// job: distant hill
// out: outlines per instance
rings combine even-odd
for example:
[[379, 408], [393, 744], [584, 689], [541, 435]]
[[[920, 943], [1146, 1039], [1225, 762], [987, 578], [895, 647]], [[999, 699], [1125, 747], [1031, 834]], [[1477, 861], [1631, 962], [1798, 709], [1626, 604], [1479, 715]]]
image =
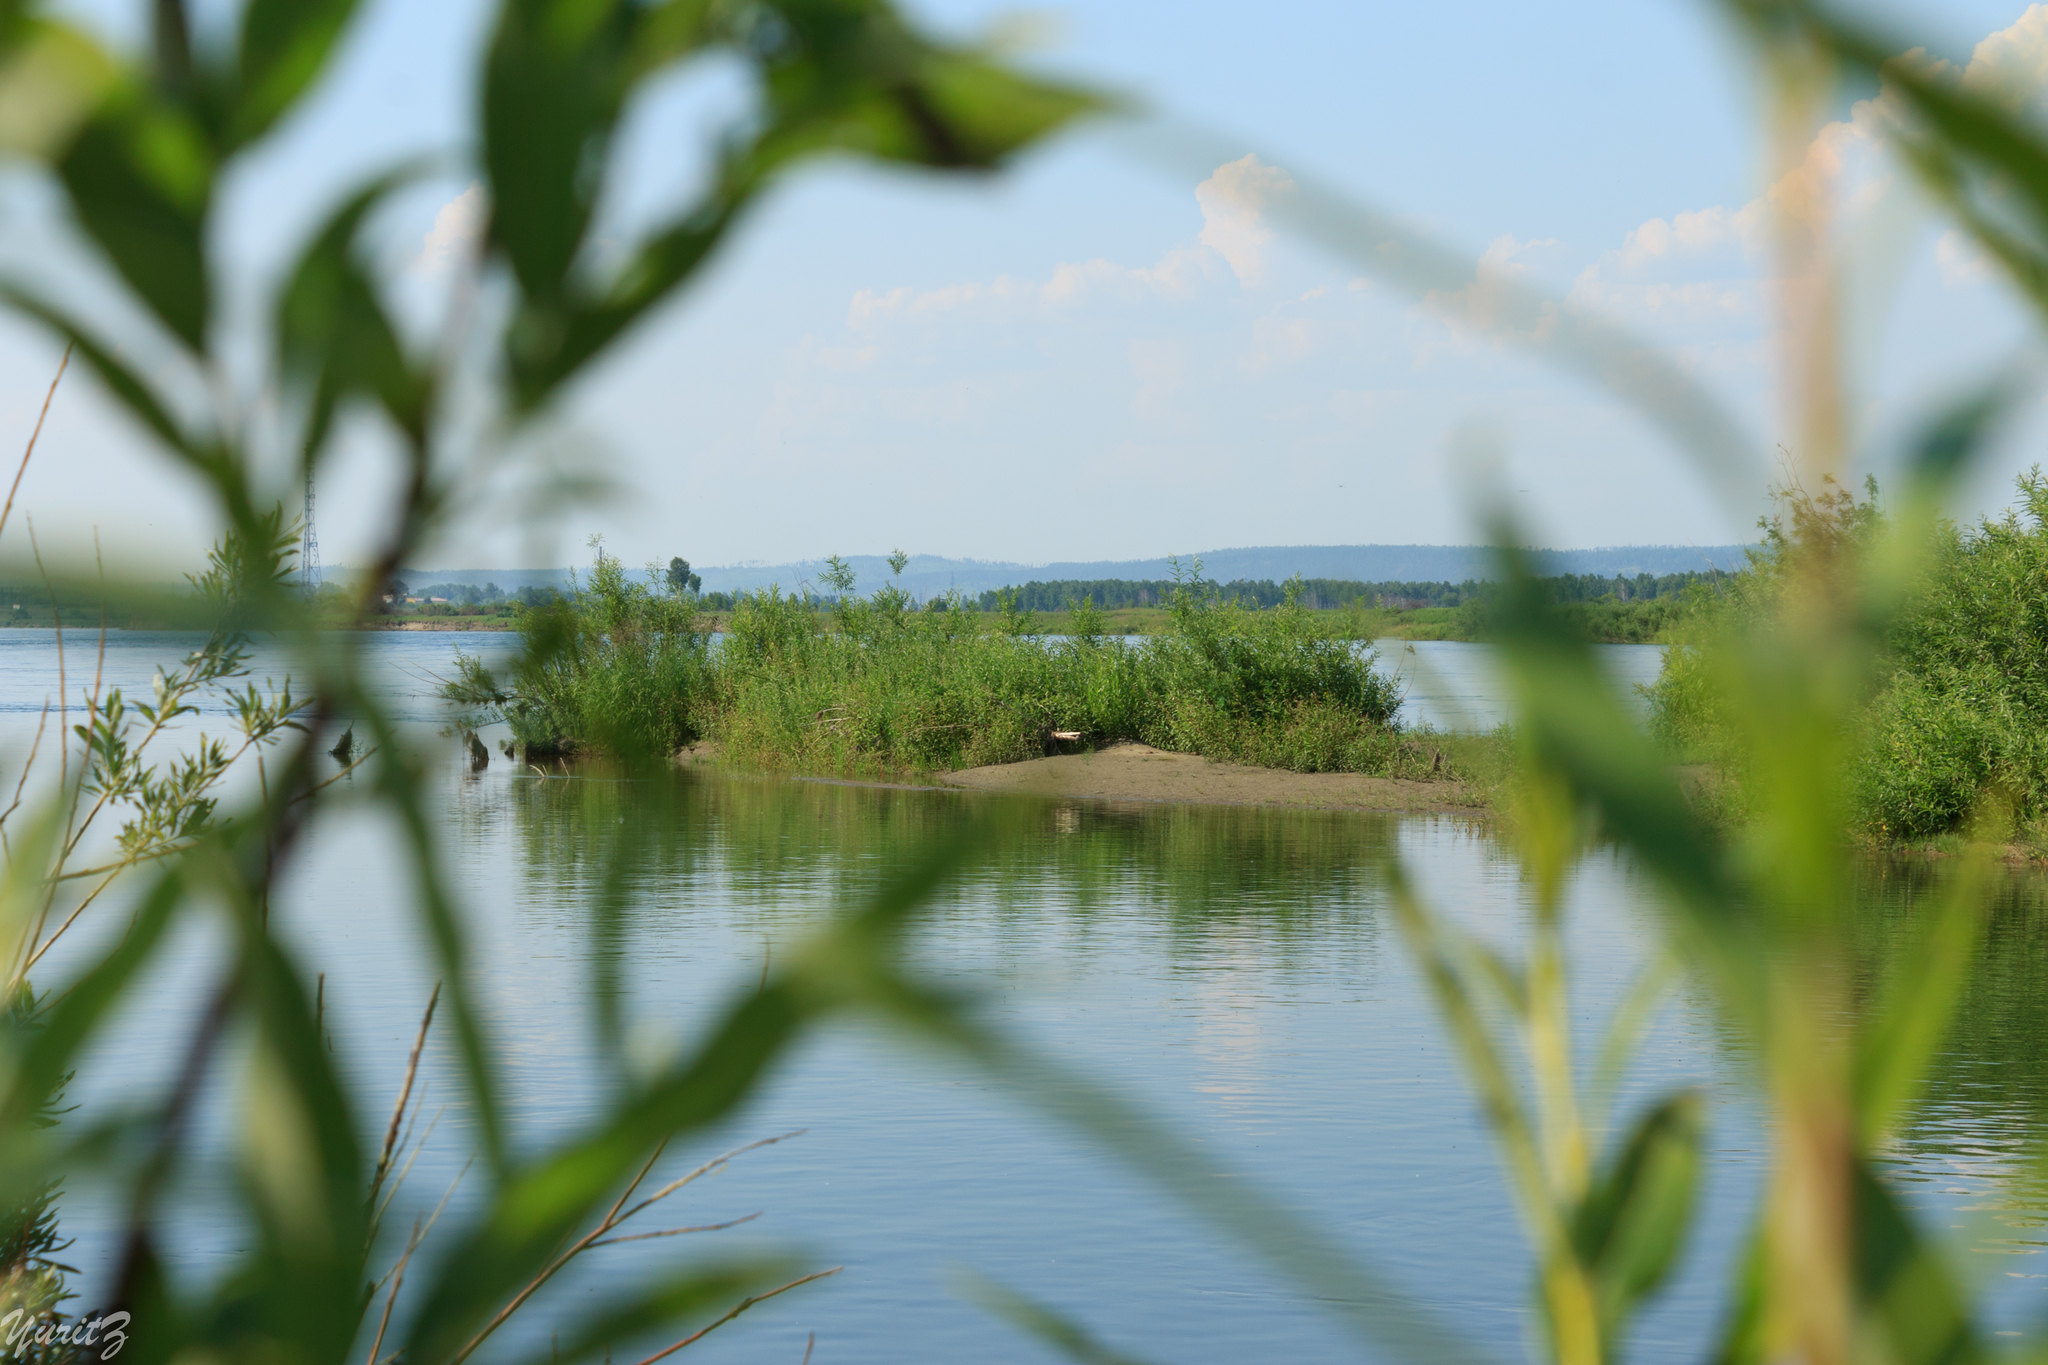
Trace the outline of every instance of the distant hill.
[[[480, 587], [488, 583], [496, 583], [502, 590], [513, 591], [526, 587], [560, 586], [566, 583], [570, 572], [567, 568], [551, 569], [445, 569], [403, 568], [395, 575], [413, 589], [440, 584], [474, 585]], [[351, 582], [359, 579], [367, 570], [360, 567], [328, 565], [323, 567], [322, 581]]]
[[[1221, 582], [1302, 577], [1362, 581], [1458, 582], [1494, 576], [1493, 552], [1486, 546], [1358, 545], [1230, 548], [1199, 553], [1204, 577]], [[901, 580], [906, 590], [921, 599], [955, 588], [970, 595], [1032, 581], [1121, 579], [1154, 580], [1171, 575], [1167, 559], [1026, 564], [913, 555]], [[1743, 566], [1743, 545], [1693, 546], [1654, 545], [1530, 551], [1538, 574], [1658, 575]], [[694, 567], [706, 592], [752, 590], [775, 584], [786, 590], [819, 587], [826, 566], [822, 559], [789, 563]], [[567, 568], [530, 570], [405, 569], [398, 575], [412, 586], [495, 583], [503, 589], [563, 584], [571, 572]], [[890, 580], [889, 567], [881, 555], [846, 556], [856, 573], [856, 591], [868, 591]], [[329, 568], [328, 578], [352, 577], [357, 570]]]
[[[1493, 577], [1496, 568], [1489, 546], [1363, 546], [1237, 547], [1200, 553], [1203, 576], [1220, 582], [1268, 579], [1280, 582], [1299, 572], [1303, 577], [1365, 581], [1460, 581]], [[1121, 579], [1148, 580], [1168, 577], [1172, 571], [1167, 559], [1052, 563], [1038, 565], [912, 556], [902, 579], [904, 588], [921, 599], [955, 588], [970, 595], [1032, 581]], [[1743, 565], [1743, 545], [1715, 546], [1633, 546], [1572, 550], [1538, 550], [1531, 552], [1538, 574], [1662, 575], [1715, 568], [1729, 570]], [[803, 583], [816, 587], [826, 569], [822, 560], [777, 565], [695, 566], [705, 591], [734, 591], [778, 584], [786, 590]], [[887, 561], [880, 556], [847, 556], [857, 575], [856, 590], [867, 591], [889, 580]]]

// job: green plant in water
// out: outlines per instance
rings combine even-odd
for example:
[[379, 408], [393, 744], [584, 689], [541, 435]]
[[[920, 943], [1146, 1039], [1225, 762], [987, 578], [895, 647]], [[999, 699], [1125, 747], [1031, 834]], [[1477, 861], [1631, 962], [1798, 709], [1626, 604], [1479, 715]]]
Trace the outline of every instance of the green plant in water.
[[[1533, 910], [1525, 961], [1516, 964], [1428, 908], [1394, 858], [1387, 869], [1393, 907], [1411, 951], [1421, 966], [1501, 1149], [1502, 1161], [1537, 1260], [1535, 1295], [1546, 1341], [1560, 1365], [1587, 1365], [1617, 1358], [1634, 1309], [1668, 1277], [1688, 1233], [1700, 1175], [1704, 1101], [1695, 1091], [1679, 1091], [1650, 1106], [1621, 1141], [1602, 1152], [1606, 1100], [1667, 974], [1662, 965], [1649, 971], [1610, 1025], [1591, 1087], [1581, 1087], [1576, 1071], [1563, 930], [1565, 882], [1586, 841], [1579, 808], [1565, 785], [1533, 774], [1514, 794], [1511, 816]], [[1504, 1018], [1523, 1049], [1533, 1098], [1525, 1098], [1510, 1044], [1491, 1021]]]
[[[716, 649], [696, 628], [686, 603], [662, 604], [641, 585], [629, 584], [601, 555], [589, 590], [555, 610], [526, 613], [526, 658], [502, 681], [468, 658], [442, 692], [477, 719], [500, 718], [537, 754], [576, 748], [668, 752], [700, 736], [717, 740], [733, 760], [759, 767], [876, 774], [973, 766], [1039, 756], [1053, 732], [1077, 732], [1094, 745], [1129, 739], [1256, 764], [1301, 770], [1444, 775], [1412, 736], [1396, 728], [1400, 685], [1376, 670], [1373, 650], [1359, 648], [1302, 605], [1299, 579], [1272, 611], [1209, 602], [1184, 607], [1180, 630], [1136, 643], [1106, 638], [1101, 615], [1086, 603], [1066, 640], [1041, 638], [1006, 594], [994, 624], [953, 597], [944, 610], [917, 611], [893, 581], [864, 598], [835, 597], [830, 626], [803, 602], [772, 589], [740, 600]], [[850, 573], [836, 560], [834, 587]]]
[[[267, 748], [256, 789], [231, 801], [214, 796], [226, 755], [208, 748], [194, 767], [154, 769], [136, 758], [155, 722], [183, 711], [186, 689], [228, 680], [223, 653], [164, 676], [156, 698], [88, 713], [91, 798], [163, 809], [126, 848], [133, 924], [69, 973], [30, 1020], [0, 1020], [0, 1190], [40, 1190], [73, 1170], [106, 1169], [123, 1213], [109, 1295], [133, 1320], [127, 1359], [456, 1362], [595, 1228], [612, 1226], [667, 1144], [717, 1122], [804, 1024], [872, 990], [768, 986], [694, 1058], [654, 1077], [620, 1077], [598, 1109], [543, 1144], [512, 1133], [488, 1029], [472, 1002], [463, 924], [444, 883], [417, 752], [396, 744], [392, 712], [367, 685], [351, 638], [315, 633], [282, 576], [267, 470], [311, 478], [345, 408], [374, 410], [400, 470], [363, 583], [383, 585], [458, 513], [564, 391], [691, 279], [758, 200], [803, 163], [827, 153], [961, 174], [989, 171], [1096, 104], [1088, 94], [1014, 72], [980, 49], [933, 39], [880, 0], [695, 5], [667, 0], [499, 0], [485, 24], [473, 156], [452, 150], [441, 169], [482, 183], [489, 219], [451, 294], [492, 306], [448, 311], [431, 343], [418, 344], [387, 315], [371, 224], [425, 173], [415, 164], [342, 187], [269, 296], [222, 277], [220, 190], [272, 140], [324, 73], [356, 14], [354, 0], [250, 0], [196, 32], [183, 0], [159, 0], [142, 55], [109, 50], [84, 28], [17, 5], [0, 10], [0, 105], [38, 112], [0, 130], [16, 160], [41, 167], [94, 281], [76, 300], [19, 277], [0, 281], [5, 305], [73, 346], [109, 395], [204, 492], [227, 535], [220, 580], [238, 631], [275, 630], [294, 655], [290, 700], [249, 691], [238, 716]], [[441, 1007], [480, 1152], [473, 1207], [437, 1227], [449, 1250], [428, 1265], [378, 1236], [392, 1138], [378, 1157], [322, 1033], [315, 976], [270, 926], [272, 888], [299, 863], [314, 806], [338, 799], [322, 752], [344, 720], [369, 742], [350, 794], [386, 810], [403, 839], [421, 935], [443, 972]], [[745, 73], [749, 102], [717, 136], [711, 173], [666, 217], [610, 248], [592, 241], [597, 204], [619, 178], [615, 135], [626, 110], [656, 82], [722, 62]], [[172, 1084], [120, 1118], [48, 1129], [37, 1123], [83, 1050], [100, 1040], [174, 938], [204, 916], [220, 929], [196, 1017], [164, 1022], [182, 1033]], [[805, 1276], [784, 1261], [734, 1257], [569, 1309], [551, 1358], [588, 1361], [629, 1342], [696, 1336]], [[202, 1078], [236, 1072], [234, 1110], [219, 1117], [239, 1164], [220, 1215], [239, 1226], [232, 1262], [200, 1280], [166, 1271], [182, 1242], [165, 1195], [186, 1170]], [[0, 934], [18, 980], [47, 945], [56, 874], [84, 783], [68, 774], [58, 803], [25, 812], [0, 881]], [[649, 632], [671, 635], [681, 606], [641, 599], [600, 556], [581, 621], [557, 620], [563, 672]], [[606, 742], [639, 755], [689, 722], [647, 704], [647, 670], [628, 671]], [[615, 1010], [599, 975], [590, 992], [616, 1058]], [[598, 915], [623, 885], [607, 877], [593, 897]], [[258, 421], [238, 395], [266, 394]], [[654, 657], [686, 667], [687, 646]]]
[[[255, 797], [180, 834], [138, 881], [133, 926], [35, 1017], [0, 1031], [0, 1180], [35, 1191], [115, 1145], [37, 1125], [65, 1077], [185, 922], [217, 914], [225, 947], [185, 1041], [182, 1076], [233, 1063], [250, 1079], [232, 1119], [257, 1154], [232, 1187], [246, 1249], [205, 1284], [165, 1272], [165, 1182], [182, 1166], [197, 1082], [180, 1083], [120, 1128], [127, 1226], [115, 1294], [139, 1324], [135, 1358], [342, 1361], [386, 1340], [362, 1291], [381, 1252], [388, 1305], [403, 1286], [369, 1200], [392, 1149], [373, 1159], [324, 1041], [307, 971], [268, 923], [272, 886], [295, 861], [319, 787], [318, 738], [346, 715], [378, 746], [360, 786], [405, 832], [422, 930], [444, 971], [446, 1016], [478, 1136], [481, 1192], [389, 1328], [405, 1361], [457, 1361], [645, 1179], [651, 1154], [722, 1119], [811, 1027], [857, 1011], [954, 1050], [1011, 1092], [1075, 1124], [1236, 1237], [1380, 1352], [1418, 1361], [1477, 1362], [1483, 1354], [1304, 1219], [1274, 1207], [1111, 1091], [1030, 1055], [905, 965], [918, 917], [962, 855], [944, 846], [741, 991], [682, 1058], [648, 1078], [620, 1074], [600, 1109], [543, 1147], [515, 1140], [484, 1022], [467, 992], [464, 925], [442, 880], [418, 773], [344, 641], [298, 636], [305, 704]], [[1963, 867], [1901, 975], [1867, 998], [1854, 981], [1851, 851], [1843, 843], [1854, 720], [1869, 697], [1881, 629], [1908, 596], [1937, 506], [1999, 402], [1974, 395], [1920, 444], [1896, 536], [1836, 565], [1802, 568], [1776, 608], [1786, 628], [1717, 662], [1742, 733], [1753, 821], [1730, 832], [1703, 823], [1585, 646], [1526, 583], [1505, 612], [1528, 804], [1520, 826], [1539, 913], [1535, 946], [1521, 967], [1476, 958], [1411, 902], [1406, 922], [1454, 1011], [1492, 991], [1529, 1039], [1536, 1105], [1487, 1089], [1535, 1244], [1545, 1350], [1572, 1363], [1608, 1358], [1682, 1239], [1694, 1123], [1676, 1098], [1605, 1154], [1567, 1067], [1545, 870], [1571, 856], [1574, 821], [1589, 814], [1659, 889], [1675, 955], [1754, 1048], [1754, 1081], [1771, 1110], [1774, 1167], [1719, 1358], [1930, 1365], [1992, 1355], [1952, 1269], [1875, 1173], [1873, 1155], [1909, 1105], [1951, 1011], [1983, 904], [1980, 863]], [[1089, 100], [926, 37], [879, 3], [706, 6], [505, 0], [481, 72], [480, 166], [492, 212], [475, 270], [503, 286], [505, 324], [459, 319], [447, 344], [415, 355], [383, 312], [361, 228], [406, 176], [366, 184], [323, 224], [292, 268], [264, 338], [295, 432], [282, 452], [313, 468], [340, 406], [365, 401], [387, 417], [407, 471], [369, 582], [384, 582], [459, 503], [461, 461], [441, 444], [452, 357], [492, 352], [507, 426], [517, 429], [689, 277], [760, 193], [802, 156], [824, 149], [945, 168], [991, 167], [1088, 107]], [[47, 167], [122, 296], [194, 370], [224, 372], [211, 212], [218, 187], [307, 90], [352, 14], [347, 0], [251, 0], [229, 42], [195, 50], [177, 0], [164, 0], [153, 55], [133, 65], [56, 20], [0, 15], [0, 83], [48, 116], [9, 134]], [[1736, 2], [1765, 42], [1780, 126], [1800, 132], [1833, 62], [1885, 77], [1902, 115], [1893, 135], [1938, 199], [2048, 309], [2048, 144], [1993, 101], [1827, 12], [1793, 0]], [[749, 68], [759, 94], [699, 197], [604, 271], [586, 249], [620, 111], [644, 84], [712, 53]], [[85, 318], [15, 282], [9, 302], [75, 343], [115, 397], [204, 488], [253, 560], [266, 535], [249, 422], [214, 387], [174, 395]], [[1636, 402], [1718, 472], [1745, 449], [1732, 424], [1673, 367], [1573, 310], [1494, 281], [1501, 325]], [[596, 1359], [617, 1342], [727, 1320], [797, 1268], [734, 1260], [570, 1312], [557, 1359]], [[1472, 267], [1306, 185], [1274, 214], [1416, 293], [1466, 288]], [[1234, 715], [1283, 715], [1301, 702], [1265, 643], [1242, 646], [1192, 601], [1175, 685]], [[64, 828], [60, 803], [10, 844], [0, 908], [19, 962]], [[1802, 455], [1819, 476], [1844, 462], [1825, 327], [1811, 327]], [[822, 647], [805, 611], [769, 594], [737, 654], [768, 667]], [[241, 609], [249, 627], [295, 620], [278, 584], [252, 574]], [[599, 924], [615, 918], [633, 853], [623, 845], [591, 908]], [[615, 997], [594, 965], [591, 993], [609, 1056], [619, 1053]], [[1080, 1352], [1093, 1339], [1012, 1301], [1016, 1315]], [[1467, 1055], [1485, 1077], [1505, 1072], [1502, 1049], [1473, 1033]], [[596, 607], [625, 637], [639, 620], [631, 594]], [[1099, 674], [1105, 708], [1128, 703], [1121, 662]], [[932, 722], [889, 713], [880, 697], [869, 721], [907, 735]], [[1312, 647], [1302, 678], [1336, 658]]]

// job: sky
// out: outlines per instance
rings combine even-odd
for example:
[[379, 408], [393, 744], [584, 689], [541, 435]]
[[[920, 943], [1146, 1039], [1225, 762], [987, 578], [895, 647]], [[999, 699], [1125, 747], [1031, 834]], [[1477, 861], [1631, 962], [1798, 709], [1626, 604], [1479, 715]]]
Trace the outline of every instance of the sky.
[[[889, 550], [1023, 562], [1137, 558], [1244, 545], [1475, 542], [1492, 499], [1506, 498], [1531, 542], [1562, 547], [1744, 540], [1765, 502], [1762, 482], [1724, 497], [1635, 410], [1485, 328], [1484, 281], [1513, 280], [1652, 337], [1739, 416], [1762, 452], [1792, 441], [1776, 402], [1768, 214], [1822, 180], [1848, 209], [1851, 257], [1874, 262], [1852, 291], [1853, 426], [1864, 465], [1879, 472], [1941, 396], [2034, 339], [1988, 266], [1921, 206], [1881, 149], [1871, 91], [1845, 91], [1792, 177], [1772, 184], [1763, 169], [1750, 53], [1710, 5], [1691, 0], [1560, 0], [1560, 4], [1078, 3], [1030, 10], [949, 0], [909, 9], [952, 36], [1029, 33], [1023, 62], [1114, 94], [1128, 114], [1074, 130], [981, 184], [838, 164], [809, 170], [776, 191], [707, 272], [578, 388], [424, 559], [439, 567], [540, 567], [584, 560], [592, 533], [631, 564], [680, 554], [701, 565], [783, 561]], [[216, 268], [253, 316], [319, 217], [361, 179], [419, 152], [441, 153], [450, 172], [403, 199], [377, 224], [394, 307], [432, 317], [482, 202], [463, 165], [485, 0], [369, 0], [327, 81], [270, 145], [237, 170], [224, 198]], [[46, 551], [76, 556], [98, 536], [116, 560], [188, 563], [216, 531], [197, 493], [76, 369], [64, 381], [20, 496]], [[624, 240], [689, 194], [710, 136], [747, 95], [729, 68], [678, 72], [633, 109], [607, 191], [606, 232]], [[1479, 269], [1480, 288], [1421, 300], [1289, 229], [1278, 208], [1309, 183], [1392, 215]], [[1905, 43], [2026, 94], [2048, 73], [2048, 7], [1949, 0], [1874, 11]], [[318, 530], [327, 564], [359, 563], [379, 534], [395, 471], [373, 425], [353, 425], [320, 476]], [[0, 273], [91, 276], [34, 174], [0, 172]], [[46, 335], [0, 321], [0, 450], [26, 439], [58, 354]], [[2028, 409], [1956, 510], [1996, 511], [2039, 449], [2045, 425]], [[68, 8], [118, 41], [133, 41], [142, 4], [77, 0]]]

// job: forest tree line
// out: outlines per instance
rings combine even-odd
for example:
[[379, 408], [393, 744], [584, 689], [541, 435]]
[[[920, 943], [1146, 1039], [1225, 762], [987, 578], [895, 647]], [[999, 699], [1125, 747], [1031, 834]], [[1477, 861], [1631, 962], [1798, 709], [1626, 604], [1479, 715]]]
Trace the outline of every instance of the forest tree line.
[[[1311, 609], [1456, 607], [1490, 600], [1500, 586], [1490, 580], [1467, 579], [1461, 582], [1365, 582], [1330, 579], [1304, 579], [1300, 602]], [[978, 604], [985, 612], [999, 609], [1001, 591], [1012, 594], [1017, 611], [1060, 612], [1087, 597], [1099, 609], [1163, 606], [1171, 600], [1176, 586], [1172, 580], [1108, 580], [1033, 581], [1016, 588], [981, 593]], [[1540, 580], [1550, 600], [1559, 603], [1591, 602], [1610, 597], [1622, 602], [1666, 598], [1721, 576], [1710, 571], [1628, 577], [1590, 574], [1552, 576]], [[1265, 608], [1279, 605], [1286, 598], [1286, 585], [1268, 580], [1201, 581], [1192, 586], [1198, 594]]]

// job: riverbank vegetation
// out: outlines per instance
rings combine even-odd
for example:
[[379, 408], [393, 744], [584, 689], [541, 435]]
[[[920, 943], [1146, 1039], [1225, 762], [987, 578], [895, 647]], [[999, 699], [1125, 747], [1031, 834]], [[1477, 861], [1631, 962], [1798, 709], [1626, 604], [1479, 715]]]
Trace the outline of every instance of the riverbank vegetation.
[[1203, 591], [1196, 566], [1173, 588], [1167, 631], [1134, 640], [1110, 634], [1105, 616], [1084, 599], [1067, 616], [1068, 633], [1053, 638], [1011, 601], [986, 614], [956, 602], [921, 611], [893, 584], [862, 598], [843, 591], [825, 612], [774, 590], [742, 599], [715, 645], [691, 598], [662, 582], [633, 577], [601, 550], [587, 581], [562, 602], [527, 614], [528, 654], [503, 680], [467, 656], [443, 691], [479, 719], [504, 719], [528, 751], [594, 750], [663, 756], [701, 739], [714, 740], [731, 760], [750, 767], [871, 775], [974, 767], [1129, 739], [1230, 761], [1296, 770], [1421, 776], [1444, 767], [1395, 721], [1401, 687], [1374, 667], [1377, 658], [1303, 605], [1298, 585], [1275, 606], [1262, 610]]
[[[1326, 633], [1354, 640], [1394, 639], [1478, 642], [1494, 638], [1500, 629], [1496, 613], [1505, 588], [1495, 580], [1367, 582], [1298, 578], [1282, 584], [1268, 580], [1200, 581], [1188, 585], [1171, 580], [1058, 580], [984, 592], [977, 597], [946, 596], [911, 606], [923, 610], [973, 610], [996, 615], [1026, 615], [1041, 634], [1074, 634], [1077, 619], [1100, 623], [1106, 634], [1164, 635], [1176, 629], [1175, 594], [1185, 588], [1206, 599], [1252, 609], [1270, 609], [1289, 603], [1318, 617]], [[1595, 643], [1658, 642], [1692, 596], [1713, 591], [1721, 573], [1710, 570], [1658, 576], [1558, 575], [1537, 579], [1545, 599], [1562, 607], [1566, 618]], [[717, 630], [749, 594], [713, 593], [695, 599]], [[801, 598], [815, 610], [831, 613], [836, 597], [811, 594]], [[1078, 619], [1075, 608], [1085, 601], [1089, 610]]]
[[[2037, 853], [2048, 851], [2048, 484], [2038, 468], [2018, 479], [2016, 508], [1970, 526], [1938, 521], [1920, 550], [1921, 562], [1877, 644], [1877, 661], [1855, 731], [1846, 819], [1858, 833], [1877, 842], [1952, 841], [1972, 825]], [[1693, 601], [1675, 628], [1662, 676], [1648, 691], [1654, 729], [1678, 760], [1711, 766], [1718, 778], [1716, 798], [1731, 818], [1746, 818], [1752, 763], [1738, 701], [1728, 687], [1723, 657], [1741, 641], [1785, 631], [1784, 599], [1801, 578], [1819, 578], [1830, 591], [1851, 592], [1863, 565], [1884, 553], [1899, 530], [1882, 510], [1872, 482], [1862, 498], [1829, 482], [1816, 494], [1795, 485], [1781, 491], [1781, 512], [1763, 522], [1765, 540], [1745, 570], [1729, 577], [1721, 593]]]
[[[569, 1257], [604, 1241], [651, 1177], [665, 1193], [725, 1163], [682, 1164], [818, 1030], [838, 1020], [888, 1025], [971, 1066], [980, 1082], [1066, 1124], [1257, 1255], [1306, 1312], [1332, 1311], [1361, 1352], [1413, 1361], [1475, 1360], [1469, 1307], [1419, 1304], [1391, 1269], [1414, 1249], [1276, 1198], [1110, 1080], [1036, 1051], [919, 953], [920, 914], [950, 899], [967, 841], [929, 839], [907, 871], [848, 892], [844, 906], [689, 1025], [632, 1014], [616, 970], [647, 840], [608, 839], [603, 866], [562, 886], [561, 924], [589, 924], [593, 1074], [536, 1128], [511, 1068], [534, 1012], [493, 1008], [419, 758], [347, 640], [298, 633], [293, 718], [249, 783], [162, 842], [107, 934], [31, 992], [25, 974], [53, 911], [92, 893], [62, 876], [77, 804], [135, 755], [117, 718], [55, 735], [63, 792], [22, 810], [4, 848], [8, 939], [24, 1009], [0, 1017], [0, 1181], [17, 1195], [89, 1176], [105, 1183], [108, 1296], [148, 1359], [461, 1362], [525, 1303], [544, 1303], [550, 1359], [674, 1352], [762, 1301], [827, 1273], [731, 1252], [537, 1298]], [[2026, 797], [2027, 751], [1939, 737], [2031, 717], [2032, 625], [1973, 642], [2039, 590], [2030, 526], [1972, 528], [1907, 583], [1857, 507], [1823, 486], [1815, 537], [1796, 528], [1731, 624], [1682, 657], [1702, 673], [1692, 734], [1737, 771], [1750, 819], [1728, 828], [1701, 819], [1567, 614], [1526, 577], [1511, 579], [1494, 618], [1517, 702], [1520, 769], [1504, 834], [1532, 920], [1513, 948], [1432, 907], [1393, 843], [1372, 864], [1370, 911], [1400, 925], [1495, 1135], [1532, 1250], [1531, 1353], [1571, 1365], [1614, 1361], [1696, 1226], [1707, 1095], [1622, 1086], [1662, 984], [1655, 967], [1595, 1048], [1568, 993], [1573, 879], [1597, 830], [1662, 907], [1668, 954], [1740, 1057], [1708, 1094], [1746, 1087], [1771, 1160], [1709, 1350], [1717, 1361], [1990, 1360], [1999, 1341], [1935, 1214], [1898, 1194], [1889, 1152], [1950, 1029], [1982, 931], [1988, 871], [1976, 856], [1917, 907], [1900, 972], [1866, 971], [1854, 859], [1839, 818], [1869, 799], [1856, 762], [1884, 734], [1961, 771], [1959, 810]], [[381, 571], [406, 563], [527, 451], [566, 390], [684, 285], [764, 192], [814, 153], [987, 172], [1097, 103], [924, 32], [888, 6], [498, 5], [473, 133], [446, 150], [455, 184], [476, 177], [489, 218], [450, 291], [494, 306], [455, 310], [432, 345], [386, 313], [398, 266], [368, 227], [407, 177], [320, 188], [335, 211], [278, 270], [272, 309], [211, 214], [338, 47], [350, 6], [261, 2], [190, 37], [185, 5], [164, 0], [148, 49], [110, 48], [53, 18], [0, 27], [0, 95], [50, 114], [19, 127], [94, 292], [155, 323], [149, 365], [50, 280], [23, 281], [7, 305], [68, 344], [250, 545], [277, 469], [323, 459], [336, 412], [373, 407], [400, 477], [380, 484]], [[1137, 694], [1223, 743], [1292, 738], [1309, 708], [1350, 734], [1391, 714], [1358, 659], [1298, 603], [1259, 612], [1191, 599], [1175, 632], [1121, 651], [1088, 629], [1054, 650], [1010, 611], [955, 650], [938, 618], [881, 593], [778, 619], [771, 598], [715, 652], [686, 601], [616, 587], [613, 600], [535, 609], [530, 674], [482, 697], [532, 733], [664, 746], [701, 718], [839, 745], [868, 762], [955, 732], [935, 722], [1012, 715], [1023, 739], [1072, 702], [1114, 717]], [[344, 722], [375, 745], [357, 792], [393, 833], [382, 849], [435, 971], [474, 1184], [405, 1237], [382, 1201], [404, 1172], [411, 1070], [384, 1125], [323, 1013], [323, 979], [288, 911], [338, 776], [326, 758]], [[1872, 136], [1904, 140], [1925, 191], [2048, 312], [2048, 218], [2037, 195], [2048, 142], [2001, 98], [1811, 5], [1731, 3], [1751, 28], [1791, 165], [1843, 72], [1887, 103]], [[1754, 443], [1686, 369], [1519, 279], [1493, 278], [1475, 323], [1576, 366], [1712, 469], [1739, 473]], [[610, 235], [625, 112], [690, 69], [726, 71], [758, 94], [707, 140], [717, 155], [642, 234]], [[1419, 300], [1465, 289], [1462, 260], [1324, 192], [1311, 224], [1325, 248]], [[1829, 289], [1785, 320], [1812, 477], [1849, 465]], [[1909, 512], [1952, 493], [2003, 399], [1973, 392], [1909, 452]], [[176, 1064], [53, 1130], [44, 1122], [70, 1074], [133, 1046], [137, 1028]], [[1833, 233], [1778, 233], [1781, 278], [1834, 279]], [[1109, 1358], [1056, 1310], [1009, 1295], [1005, 1312], [1083, 1357]], [[304, 626], [284, 583], [251, 578], [247, 628]], [[179, 763], [117, 800], [135, 810], [193, 795]], [[653, 1061], [627, 1046], [642, 1019], [683, 1040]], [[178, 682], [159, 674], [146, 716], [153, 730]], [[251, 375], [260, 382], [178, 387], [180, 375]], [[172, 976], [191, 1009], [148, 1009]], [[973, 666], [924, 677], [942, 646]], [[929, 693], [947, 705], [916, 717], [891, 708]], [[995, 811], [977, 838], [1021, 838]], [[1927, 613], [1944, 582], [1972, 600]], [[1901, 808], [1941, 807], [1932, 781]]]

